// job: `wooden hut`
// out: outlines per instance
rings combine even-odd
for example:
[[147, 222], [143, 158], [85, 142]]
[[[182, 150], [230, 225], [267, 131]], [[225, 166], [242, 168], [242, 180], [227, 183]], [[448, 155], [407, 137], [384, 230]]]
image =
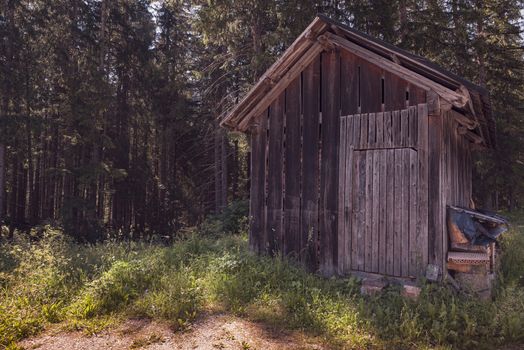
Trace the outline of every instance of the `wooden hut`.
[[415, 278], [425, 273], [428, 264], [435, 265], [444, 276], [448, 246], [446, 226], [446, 205], [469, 206], [471, 198], [471, 182], [472, 150], [494, 146], [493, 127], [488, 92], [422, 58], [319, 15], [221, 122], [222, 126], [249, 134], [251, 145], [250, 246], [254, 252], [293, 256], [324, 275], [358, 273], [383, 275], [401, 278]]

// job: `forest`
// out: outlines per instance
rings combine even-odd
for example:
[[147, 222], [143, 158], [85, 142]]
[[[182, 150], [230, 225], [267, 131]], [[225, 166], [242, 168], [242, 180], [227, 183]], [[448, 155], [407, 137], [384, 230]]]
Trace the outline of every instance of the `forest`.
[[496, 149], [476, 155], [474, 171], [474, 199], [478, 207], [513, 210], [522, 206], [524, 164], [523, 149], [524, 70], [521, 1], [499, 0], [399, 1], [274, 1], [147, 1], [67, 0], [47, 1], [3, 0], [0, 12], [0, 220], [13, 230], [45, 223], [60, 224], [81, 240], [95, 241], [105, 237], [109, 231], [127, 238], [175, 231], [201, 222], [208, 214], [219, 213], [230, 204], [248, 199], [249, 149], [245, 136], [228, 132], [217, 125], [219, 120], [319, 12], [362, 31], [427, 58], [489, 90], [497, 128]]
[[[0, 0], [0, 350], [43, 349], [270, 349], [521, 349], [524, 343], [524, 0]], [[498, 219], [508, 216], [510, 229], [489, 247], [490, 262], [474, 269], [489, 268], [489, 296], [458, 286], [445, 267], [439, 279], [427, 280], [428, 273], [411, 276], [409, 287], [418, 295], [405, 295], [405, 284], [390, 283], [374, 294], [363, 293], [364, 279], [348, 274], [327, 278], [304, 268], [292, 253], [253, 254], [253, 243], [248, 239], [250, 183], [251, 158], [249, 135], [219, 127], [222, 120], [314, 19], [318, 13], [423, 57], [489, 91], [496, 128], [494, 147], [473, 153], [473, 207], [490, 209]]]

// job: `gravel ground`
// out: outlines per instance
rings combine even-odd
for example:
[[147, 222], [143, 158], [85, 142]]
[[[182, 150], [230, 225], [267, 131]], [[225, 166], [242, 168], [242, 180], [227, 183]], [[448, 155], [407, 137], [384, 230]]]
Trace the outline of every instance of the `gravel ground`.
[[302, 349], [320, 350], [327, 349], [318, 341], [298, 332], [286, 332], [268, 328], [258, 323], [251, 322], [234, 316], [220, 314], [205, 317], [194, 323], [191, 328], [183, 332], [174, 332], [168, 325], [154, 321], [139, 319], [129, 320], [117, 328], [104, 331], [97, 335], [87, 336], [80, 332], [58, 332], [50, 330], [38, 336], [24, 340], [18, 345], [26, 349], [72, 350], [139, 349], [157, 350], [174, 349], [200, 349], [204, 350], [231, 349], [253, 350]]

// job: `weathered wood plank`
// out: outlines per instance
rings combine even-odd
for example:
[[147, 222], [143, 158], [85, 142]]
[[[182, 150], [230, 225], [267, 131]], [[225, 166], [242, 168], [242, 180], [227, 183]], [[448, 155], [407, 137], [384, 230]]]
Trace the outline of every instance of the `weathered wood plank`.
[[380, 187], [378, 199], [379, 205], [379, 252], [378, 256], [379, 262], [379, 273], [386, 274], [387, 240], [387, 185], [386, 187], [387, 179], [386, 167], [387, 163], [387, 150], [381, 150], [379, 153], [380, 157], [379, 158], [380, 163], [379, 176], [379, 187]]
[[358, 113], [358, 75], [356, 57], [352, 54], [344, 50], [340, 53], [341, 61], [341, 68], [340, 66], [341, 74], [341, 111], [342, 115], [350, 115]]
[[[442, 124], [442, 119], [441, 115], [429, 115], [428, 120], [428, 155], [429, 161], [428, 165], [429, 169], [428, 192], [429, 196], [428, 201], [428, 210], [429, 214], [428, 229], [428, 234], [429, 246], [431, 257], [430, 262], [444, 268], [443, 261], [443, 252], [444, 248], [442, 242], [443, 227], [441, 222], [443, 209], [441, 199], [441, 178], [440, 174], [441, 170]], [[458, 187], [454, 190], [458, 192]]]
[[394, 74], [386, 71], [384, 73], [384, 89], [385, 99], [384, 103], [385, 109], [390, 111], [395, 110], [399, 110], [404, 109], [406, 105], [405, 92], [407, 88], [407, 82]]
[[[405, 277], [409, 276], [409, 242], [410, 234], [409, 236], [410, 208], [410, 198], [409, 194], [410, 182], [410, 152], [416, 152], [408, 148], [404, 148], [402, 151], [402, 191], [402, 211], [401, 246], [401, 276]], [[407, 114], [406, 119], [407, 121]]]
[[302, 203], [301, 218], [302, 244], [305, 249], [305, 259], [307, 267], [312, 271], [318, 270], [318, 237], [319, 227], [318, 223], [319, 179], [319, 114], [320, 84], [320, 60], [317, 59], [307, 67], [302, 74], [303, 82], [303, 94], [308, 97], [303, 99], [303, 133], [302, 160]]
[[370, 148], [374, 148], [376, 145], [376, 114], [374, 113], [369, 113], [368, 118], [368, 142], [367, 147]]
[[338, 263], [336, 241], [338, 232], [337, 228], [338, 192], [338, 153], [339, 149], [338, 145], [340, 128], [339, 124], [340, 100], [340, 57], [337, 51], [322, 53], [322, 73], [321, 77], [322, 91], [321, 97], [322, 101], [322, 141], [320, 203], [321, 207], [320, 214], [320, 272], [324, 275], [332, 275], [335, 271], [335, 267]]
[[353, 116], [354, 121], [353, 132], [353, 138], [351, 142], [351, 143], [354, 147], [356, 149], [360, 148], [360, 143], [361, 123], [361, 119], [362, 119], [360, 114], [357, 114]]
[[352, 212], [353, 208], [352, 203], [352, 198], [354, 194], [353, 187], [353, 146], [351, 140], [351, 136], [354, 135], [353, 127], [355, 118], [351, 115], [347, 120], [347, 133], [348, 137], [346, 140], [346, 163], [345, 186], [345, 205], [344, 209], [345, 221], [345, 231], [344, 239], [345, 248], [344, 271], [349, 271], [351, 268], [352, 244], [351, 234], [352, 232]]
[[266, 193], [266, 160], [267, 130], [267, 110], [266, 113], [258, 118], [258, 124], [252, 130], [250, 135], [251, 147], [251, 168], [250, 172], [251, 176], [250, 183], [250, 228], [249, 245], [251, 250], [257, 253], [261, 253], [265, 251], [265, 233], [266, 211], [265, 197]]
[[373, 211], [373, 151], [365, 151], [366, 159], [366, 165], [365, 172], [366, 180], [365, 197], [364, 197], [366, 208], [365, 225], [364, 242], [365, 260], [364, 271], [372, 271], [372, 262], [373, 258], [372, 253], [372, 240], [373, 236], [372, 233]]
[[346, 189], [345, 184], [346, 186], [347, 164], [346, 165], [347, 124], [348, 118], [344, 116], [340, 117], [339, 160], [339, 178], [338, 201], [338, 235], [337, 239], [338, 255], [338, 261], [337, 272], [340, 276], [344, 273], [344, 269], [346, 250], [345, 239], [346, 231], [345, 208], [346, 195], [349, 189]]
[[410, 106], [412, 106], [416, 107], [418, 104], [422, 104], [427, 102], [426, 99], [426, 91], [423, 89], [418, 88], [416, 85], [409, 84], [409, 102]]
[[372, 168], [373, 172], [372, 177], [373, 181], [372, 188], [372, 223], [371, 232], [372, 236], [371, 241], [372, 241], [371, 256], [372, 261], [371, 272], [379, 272], [379, 242], [380, 236], [379, 232], [380, 218], [380, 202], [383, 200], [380, 196], [380, 156], [383, 152], [379, 150], [375, 150], [371, 152], [373, 156], [373, 166]]
[[422, 255], [420, 251], [419, 252], [420, 246], [419, 240], [421, 239], [421, 234], [417, 225], [418, 209], [418, 157], [417, 152], [410, 152], [409, 159], [410, 185], [409, 183], [409, 276], [419, 277], [423, 273], [422, 268]]
[[283, 253], [287, 255], [291, 254], [295, 255], [302, 250], [301, 242], [300, 217], [301, 196], [300, 192], [301, 172], [301, 94], [301, 77], [299, 76], [286, 88], [285, 111], [285, 159], [284, 163], [285, 167], [285, 186], [284, 209]]
[[400, 147], [401, 145], [401, 118], [400, 111], [397, 110], [392, 112], [392, 136], [393, 147]]
[[364, 194], [364, 185], [361, 184], [364, 179], [365, 182], [365, 176], [363, 179], [361, 168], [363, 167], [362, 162], [366, 160], [362, 156], [362, 152], [358, 151], [353, 151], [352, 180], [353, 195], [351, 199], [352, 207], [351, 248], [351, 266], [353, 270], [359, 270], [361, 265], [361, 258], [359, 257], [361, 245], [360, 238], [363, 229], [362, 210], [362, 201]]
[[400, 112], [401, 116], [401, 123], [400, 128], [401, 126], [400, 135], [400, 144], [398, 144], [402, 147], [408, 147], [409, 145], [409, 126], [408, 128], [409, 122], [409, 113], [407, 109], [405, 109]]
[[268, 177], [267, 229], [268, 247], [270, 254], [278, 254], [282, 253], [282, 247], [283, 229], [282, 231], [283, 217], [282, 197], [283, 189], [283, 138], [284, 106], [285, 95], [281, 94], [270, 106], [269, 116]]
[[381, 99], [381, 86], [382, 70], [379, 66], [372, 64], [365, 60], [359, 58], [359, 62], [361, 69], [360, 91], [361, 113], [365, 113], [381, 111], [382, 102]]
[[395, 166], [395, 159], [394, 155], [395, 151], [391, 149], [388, 149], [386, 159], [386, 182], [386, 203], [387, 207], [386, 211], [387, 215], [386, 235], [387, 241], [386, 268], [387, 274], [393, 276], [394, 274], [394, 234], [395, 214], [394, 209], [395, 205], [394, 190]]
[[393, 271], [395, 276], [401, 276], [401, 255], [402, 243], [401, 239], [402, 221], [402, 181], [403, 174], [402, 173], [403, 168], [402, 163], [402, 149], [395, 149], [394, 151], [394, 227], [393, 244], [394, 250]]
[[417, 225], [419, 228], [419, 234], [420, 238], [417, 242], [421, 245], [416, 249], [421, 252], [422, 256], [421, 264], [424, 269], [428, 261], [428, 194], [429, 169], [428, 166], [428, 110], [426, 104], [420, 104], [417, 106], [418, 126], [418, 159], [419, 177], [418, 196], [419, 200], [418, 219]]
[[369, 119], [368, 114], [361, 114], [360, 117], [360, 149], [364, 149], [367, 148], [368, 142], [368, 125]]
[[417, 146], [418, 125], [417, 124], [417, 108], [415, 107], [409, 107], [408, 111], [409, 117], [409, 146], [412, 147], [416, 148]]
[[380, 113], [376, 113], [376, 122], [375, 120], [376, 126], [376, 142], [375, 144], [377, 148], [381, 148], [384, 147], [384, 113], [382, 112], [378, 112]]
[[384, 111], [384, 146], [387, 147], [392, 147], [393, 145], [393, 133], [392, 116], [390, 111], [386, 111], [385, 113]]

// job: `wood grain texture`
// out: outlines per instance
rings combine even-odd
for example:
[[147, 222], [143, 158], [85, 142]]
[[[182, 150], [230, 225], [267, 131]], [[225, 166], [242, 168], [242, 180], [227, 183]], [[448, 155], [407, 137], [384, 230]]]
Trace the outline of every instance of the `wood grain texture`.
[[386, 155], [386, 196], [386, 211], [387, 215], [386, 234], [386, 245], [387, 249], [386, 258], [386, 274], [393, 276], [394, 274], [394, 256], [395, 252], [394, 248], [395, 218], [394, 186], [395, 182], [395, 150], [391, 149], [388, 149]]
[[443, 251], [442, 240], [443, 228], [441, 219], [442, 213], [441, 191], [443, 190], [441, 184], [441, 157], [442, 153], [441, 149], [442, 145], [442, 119], [440, 115], [430, 115], [428, 118], [428, 155], [429, 161], [428, 165], [429, 169], [428, 190], [428, 210], [429, 214], [428, 231], [429, 249], [431, 253], [431, 257], [430, 262], [444, 268], [443, 261]]
[[400, 147], [401, 143], [401, 115], [400, 111], [397, 110], [392, 112], [392, 138], [393, 142], [392, 147]]
[[360, 144], [359, 149], [363, 149], [367, 148], [368, 142], [368, 136], [369, 130], [368, 128], [369, 118], [368, 114], [361, 114], [360, 117]]
[[379, 261], [380, 221], [380, 204], [381, 200], [380, 193], [380, 161], [383, 151], [375, 150], [371, 152], [373, 157], [372, 178], [372, 215], [371, 238], [372, 243], [371, 250], [371, 271], [375, 273], [379, 273]]
[[364, 152], [366, 159], [365, 178], [366, 176], [365, 193], [365, 197], [364, 197], [366, 212], [365, 221], [364, 244], [365, 263], [364, 267], [365, 271], [372, 271], [372, 263], [373, 259], [372, 252], [372, 244], [373, 232], [372, 233], [373, 214], [373, 150]]
[[400, 133], [400, 144], [398, 144], [402, 147], [408, 147], [412, 145], [410, 145], [409, 134], [409, 111], [406, 109], [400, 111], [401, 118]]
[[418, 210], [419, 206], [418, 185], [419, 168], [418, 163], [418, 156], [417, 152], [410, 152], [409, 159], [410, 174], [409, 193], [409, 270], [408, 272], [410, 276], [419, 277], [423, 272], [421, 268], [422, 254], [419, 250], [421, 246], [421, 235], [423, 234], [418, 226]]
[[394, 276], [401, 276], [401, 256], [402, 242], [401, 238], [402, 234], [402, 209], [401, 196], [403, 171], [402, 160], [402, 149], [396, 149], [393, 151], [394, 155], [394, 186], [393, 190], [394, 202], [394, 224], [393, 228], [394, 232], [393, 237], [393, 248], [394, 252], [393, 257], [393, 272]]
[[266, 165], [267, 126], [267, 110], [266, 113], [258, 118], [258, 123], [253, 129], [250, 135], [251, 154], [250, 175], [251, 173], [250, 190], [250, 226], [249, 245], [251, 250], [257, 253], [261, 253], [265, 252], [266, 238], [265, 226], [266, 222]]
[[387, 247], [387, 175], [386, 171], [387, 163], [387, 149], [379, 153], [379, 192], [378, 198], [379, 210], [379, 249], [378, 257], [379, 263], [379, 273], [383, 274], [387, 273], [386, 267]]
[[401, 193], [402, 213], [401, 217], [402, 222], [401, 227], [401, 276], [409, 276], [409, 269], [410, 231], [409, 232], [410, 224], [410, 198], [409, 194], [410, 186], [410, 179], [412, 175], [410, 171], [410, 152], [416, 152], [408, 148], [404, 148], [402, 151], [402, 182]]
[[418, 125], [417, 112], [417, 108], [412, 106], [408, 108], [409, 120], [409, 140], [408, 142], [410, 147], [416, 148], [417, 147]]
[[419, 178], [418, 195], [419, 201], [417, 226], [419, 230], [420, 239], [416, 242], [420, 245], [415, 249], [421, 253], [422, 260], [419, 263], [420, 269], [425, 269], [428, 262], [428, 214], [429, 216], [428, 207], [428, 183], [429, 179], [428, 156], [428, 109], [426, 104], [420, 104], [417, 106], [418, 124], [418, 156]]
[[285, 114], [285, 162], [284, 160], [285, 174], [284, 221], [283, 244], [283, 253], [286, 255], [292, 255], [298, 258], [298, 254], [302, 249], [300, 229], [301, 185], [301, 102], [301, 76], [290, 83], [285, 92], [286, 99]]
[[351, 265], [353, 270], [363, 270], [364, 261], [362, 251], [363, 246], [362, 237], [362, 232], [364, 228], [364, 222], [365, 208], [364, 204], [365, 186], [365, 158], [360, 151], [354, 151], [353, 154], [353, 183], [352, 187], [354, 194], [352, 198], [352, 217], [351, 238], [352, 242], [351, 257], [352, 264]]
[[376, 112], [381, 111], [382, 106], [381, 87], [382, 69], [375, 65], [359, 58], [358, 61], [361, 68], [360, 90], [361, 112], [362, 113]]
[[347, 171], [346, 157], [347, 131], [347, 122], [348, 118], [344, 116], [340, 118], [339, 153], [339, 162], [338, 167], [339, 171], [338, 207], [338, 232], [337, 236], [338, 260], [337, 272], [340, 276], [344, 273], [345, 257], [346, 253], [345, 248], [346, 248], [345, 241], [346, 230], [345, 207], [346, 196], [348, 195], [349, 189], [346, 189], [346, 183], [345, 179]]
[[368, 133], [367, 148], [375, 148], [376, 146], [376, 114], [374, 113], [369, 113], [368, 116]]
[[375, 136], [376, 140], [375, 145], [378, 149], [384, 147], [384, 113], [382, 112], [378, 112], [380, 113], [376, 113], [375, 123], [376, 127], [376, 134]]
[[322, 92], [321, 98], [322, 114], [321, 184], [320, 191], [320, 272], [324, 275], [334, 275], [334, 267], [338, 265], [337, 231], [338, 189], [338, 147], [340, 127], [340, 73], [340, 57], [337, 51], [323, 52], [321, 60], [322, 68], [321, 82]]
[[386, 71], [382, 74], [384, 74], [384, 87], [385, 101], [384, 106], [386, 111], [401, 110], [406, 107], [406, 92], [408, 84], [404, 79], [400, 78], [394, 74]]
[[347, 51], [342, 51], [340, 55], [341, 89], [341, 115], [352, 115], [358, 113], [358, 70], [355, 56]]
[[282, 223], [283, 214], [282, 210], [283, 178], [283, 144], [284, 100], [285, 96], [282, 94], [271, 104], [269, 113], [268, 168], [268, 189], [267, 212], [267, 226], [266, 228], [268, 240], [268, 247], [269, 253], [273, 255], [282, 253]]
[[318, 270], [318, 237], [319, 227], [318, 223], [319, 179], [319, 137], [320, 69], [320, 59], [318, 58], [308, 66], [302, 74], [304, 99], [303, 100], [303, 135], [302, 158], [302, 197], [301, 220], [301, 231], [302, 237], [301, 241], [305, 244], [304, 248], [306, 264], [309, 270], [314, 271]]
[[393, 145], [393, 132], [392, 119], [392, 115], [390, 111], [386, 111], [383, 115], [384, 119], [384, 147], [391, 148]]
[[353, 222], [351, 221], [353, 208], [352, 205], [352, 198], [354, 195], [353, 186], [353, 153], [354, 145], [353, 147], [351, 136], [354, 135], [354, 117], [350, 116], [347, 120], [347, 128], [346, 149], [346, 162], [345, 185], [344, 215], [345, 221], [345, 226], [344, 243], [345, 247], [344, 266], [344, 272], [350, 271], [351, 269], [352, 242], [351, 235]]

